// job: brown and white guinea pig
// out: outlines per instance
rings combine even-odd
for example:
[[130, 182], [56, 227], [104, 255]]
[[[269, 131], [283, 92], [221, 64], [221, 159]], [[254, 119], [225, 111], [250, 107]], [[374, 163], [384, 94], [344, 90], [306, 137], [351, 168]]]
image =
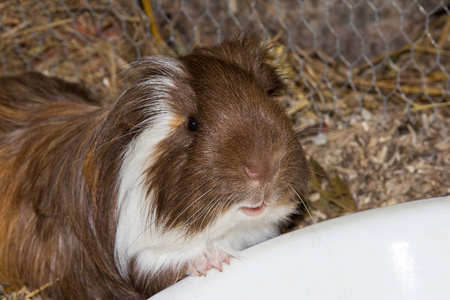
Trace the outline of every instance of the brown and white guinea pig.
[[128, 77], [129, 83], [114, 104], [103, 105], [81, 86], [35, 73], [0, 78], [0, 281], [13, 285], [28, 284], [30, 288], [47, 287], [41, 292], [57, 299], [138, 299], [150, 296], [186, 275], [203, 275], [211, 268], [219, 268], [240, 250], [279, 234], [279, 227], [295, 210], [307, 188], [308, 174], [304, 152], [283, 109], [273, 98], [284, 91], [285, 85], [271, 62], [269, 53], [258, 38], [246, 36], [228, 40], [215, 47], [201, 48], [194, 53], [176, 58], [156, 56], [143, 59], [131, 65]]

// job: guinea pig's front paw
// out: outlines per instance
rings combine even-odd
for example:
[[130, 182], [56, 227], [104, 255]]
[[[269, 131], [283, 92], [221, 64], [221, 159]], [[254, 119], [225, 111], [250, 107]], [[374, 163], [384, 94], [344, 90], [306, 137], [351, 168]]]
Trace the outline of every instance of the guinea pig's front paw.
[[214, 250], [216, 251], [211, 251], [191, 263], [188, 269], [187, 274], [191, 276], [207, 276], [207, 271], [213, 268], [218, 269], [221, 273], [223, 270], [222, 263], [230, 264], [230, 256], [225, 252], [221, 250]]

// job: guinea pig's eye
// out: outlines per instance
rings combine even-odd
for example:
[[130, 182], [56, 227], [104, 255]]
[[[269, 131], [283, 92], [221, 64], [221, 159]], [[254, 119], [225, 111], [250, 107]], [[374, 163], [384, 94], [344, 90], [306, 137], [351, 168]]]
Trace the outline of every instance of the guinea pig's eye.
[[194, 132], [198, 130], [199, 129], [199, 125], [196, 119], [192, 117], [190, 117], [187, 121], [187, 129], [192, 132]]

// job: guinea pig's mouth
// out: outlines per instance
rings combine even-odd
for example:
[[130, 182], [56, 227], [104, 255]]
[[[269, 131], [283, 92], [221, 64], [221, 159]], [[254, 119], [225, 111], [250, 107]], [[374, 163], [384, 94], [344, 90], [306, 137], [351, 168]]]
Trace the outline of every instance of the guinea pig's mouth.
[[242, 207], [241, 209], [244, 214], [253, 217], [255, 217], [260, 215], [263, 214], [266, 208], [266, 204], [263, 202], [260, 206], [254, 207]]

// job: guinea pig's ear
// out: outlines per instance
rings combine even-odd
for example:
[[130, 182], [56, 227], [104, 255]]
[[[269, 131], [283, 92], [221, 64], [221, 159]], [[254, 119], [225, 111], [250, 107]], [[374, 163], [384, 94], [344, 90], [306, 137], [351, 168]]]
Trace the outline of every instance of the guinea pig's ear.
[[286, 93], [287, 86], [282, 77], [275, 66], [274, 66], [269, 62], [262, 62], [259, 68], [255, 74], [265, 89], [268, 95], [273, 97], [280, 96]]
[[256, 35], [248, 34], [242, 34], [233, 38], [229, 39], [214, 47], [208, 48], [201, 48], [197, 51], [236, 63], [245, 70], [252, 74], [265, 90], [269, 96], [280, 96], [286, 92], [287, 86], [275, 64], [273, 57], [270, 52], [271, 46], [269, 45], [265, 45], [262, 39]]
[[286, 93], [287, 86], [282, 76], [280, 71], [276, 66], [273, 54], [271, 54], [272, 45], [266, 45], [262, 39], [255, 35], [249, 35], [247, 34], [238, 38], [237, 42], [241, 44], [241, 50], [242, 56], [239, 56], [242, 64], [247, 65], [250, 70], [254, 73], [254, 75], [264, 88], [269, 96], [280, 96]]

